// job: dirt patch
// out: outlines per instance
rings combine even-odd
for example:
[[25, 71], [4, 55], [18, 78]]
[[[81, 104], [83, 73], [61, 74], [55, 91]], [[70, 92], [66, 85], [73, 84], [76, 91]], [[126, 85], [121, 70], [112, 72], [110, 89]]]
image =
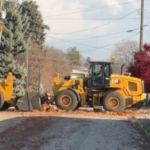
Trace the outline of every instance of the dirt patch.
[[[36, 136], [38, 137], [39, 131], [43, 131], [46, 130], [47, 125], [47, 121], [45, 119], [41, 118], [36, 118], [31, 117], [33, 118], [28, 118], [24, 121], [21, 124], [10, 127], [6, 130], [0, 133], [0, 149], [3, 150], [19, 150], [27, 144], [26, 141], [27, 141], [29, 137]], [[38, 146], [37, 142], [35, 146], [34, 144], [34, 140], [32, 144], [32, 148], [33, 146], [37, 150], [42, 141], [38, 143], [40, 144]]]

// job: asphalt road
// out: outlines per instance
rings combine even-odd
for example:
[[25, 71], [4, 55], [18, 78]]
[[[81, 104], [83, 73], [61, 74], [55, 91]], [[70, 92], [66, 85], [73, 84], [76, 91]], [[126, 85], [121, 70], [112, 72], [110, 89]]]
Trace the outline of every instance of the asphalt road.
[[[47, 134], [47, 139], [53, 139], [48, 141], [47, 143], [42, 145], [40, 149], [43, 150], [139, 150], [141, 149], [139, 145], [138, 144], [140, 137], [136, 131], [130, 127], [128, 123], [124, 121], [102, 120], [91, 120], [85, 119], [87, 120], [73, 119], [58, 119], [60, 120], [54, 118], [54, 119], [50, 120], [56, 125], [50, 127], [44, 132], [42, 133], [41, 137], [43, 137]], [[50, 138], [54, 136], [54, 139]]]
[[[144, 146], [144, 140], [143, 138], [136, 129], [134, 129], [126, 119], [109, 118], [105, 117], [92, 118], [91, 116], [81, 117], [80, 119], [79, 114], [69, 116], [65, 117], [65, 115], [61, 116], [40, 116], [28, 117], [20, 123], [15, 126], [8, 128], [4, 131], [0, 133], [0, 150], [59, 150], [147, 150]], [[5, 120], [5, 125], [7, 121], [8, 123], [12, 122], [12, 120]]]

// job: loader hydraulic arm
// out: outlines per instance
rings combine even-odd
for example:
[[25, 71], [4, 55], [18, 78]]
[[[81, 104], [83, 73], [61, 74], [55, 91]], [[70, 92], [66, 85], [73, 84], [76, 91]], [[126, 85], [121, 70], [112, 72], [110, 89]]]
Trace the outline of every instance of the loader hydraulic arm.
[[12, 99], [13, 91], [13, 77], [12, 73], [8, 73], [8, 74], [5, 80], [3, 80], [0, 84], [0, 88], [1, 102], [3, 99], [4, 102], [8, 102]]

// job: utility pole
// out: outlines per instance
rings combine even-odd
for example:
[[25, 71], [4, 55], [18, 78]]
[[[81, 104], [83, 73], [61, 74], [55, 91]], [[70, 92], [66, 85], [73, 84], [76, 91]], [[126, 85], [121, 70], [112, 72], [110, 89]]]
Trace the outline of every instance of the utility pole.
[[141, 12], [140, 17], [141, 15], [140, 24], [140, 38], [139, 47], [139, 51], [142, 51], [143, 47], [143, 34], [144, 20], [144, 0], [141, 0]]

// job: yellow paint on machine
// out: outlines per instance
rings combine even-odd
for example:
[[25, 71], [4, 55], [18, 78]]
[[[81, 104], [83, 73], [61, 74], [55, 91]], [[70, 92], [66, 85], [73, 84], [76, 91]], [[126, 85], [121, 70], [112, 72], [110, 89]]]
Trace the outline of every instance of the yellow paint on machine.
[[13, 77], [12, 73], [8, 73], [7, 78], [6, 76], [6, 80], [5, 78], [1, 83], [0, 81], [0, 90], [1, 98], [2, 98], [4, 102], [8, 102], [11, 101], [13, 94]]
[[144, 101], [146, 99], [146, 95], [143, 90], [141, 86], [142, 84], [142, 80], [138, 78], [133, 77], [129, 76], [119, 75], [112, 74], [114, 75], [111, 75], [110, 86], [110, 88], [117, 88], [121, 91], [123, 91], [120, 93], [126, 97], [127, 100], [127, 98], [131, 98], [134, 105], [135, 104], [139, 102]]

